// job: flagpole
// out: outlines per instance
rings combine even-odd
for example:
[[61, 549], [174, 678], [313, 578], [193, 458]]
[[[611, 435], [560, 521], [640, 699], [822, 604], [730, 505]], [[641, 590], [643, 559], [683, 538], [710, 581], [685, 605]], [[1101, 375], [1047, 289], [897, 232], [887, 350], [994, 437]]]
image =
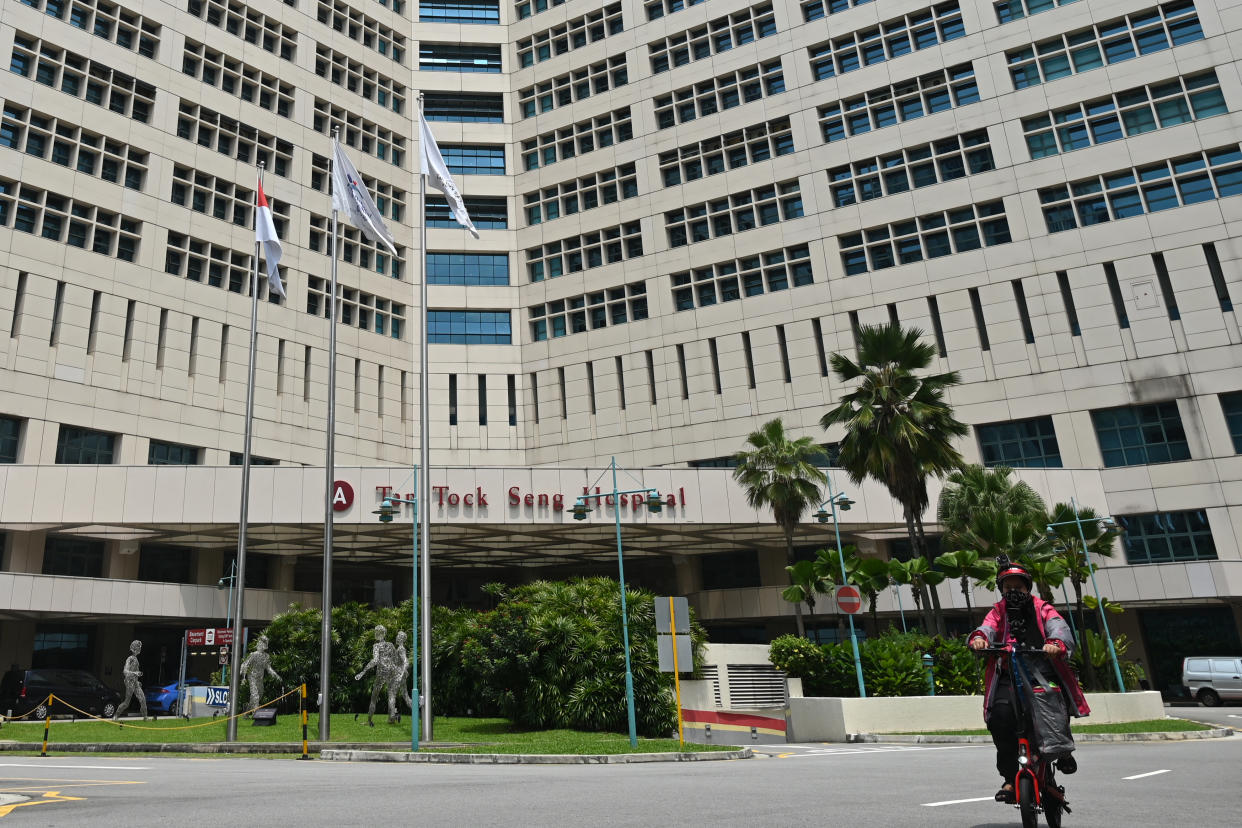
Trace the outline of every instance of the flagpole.
[[[420, 454], [419, 465], [423, 472], [419, 477], [421, 512], [420, 532], [421, 536], [421, 601], [422, 619], [421, 632], [423, 639], [422, 685], [424, 694], [423, 726], [424, 740], [431, 743], [433, 736], [431, 669], [430, 554], [431, 470], [429, 459], [429, 362], [427, 255], [426, 188], [427, 175], [421, 160], [426, 149], [422, 145], [422, 132], [420, 128], [420, 227], [421, 233], [420, 256], [421, 263], [420, 282]], [[418, 115], [421, 127], [423, 120], [423, 92], [418, 94]]]
[[[330, 739], [330, 697], [332, 579], [334, 451], [335, 421], [337, 287], [338, 211], [334, 200], [332, 212], [330, 252], [331, 256], [331, 273], [328, 303], [329, 334], [328, 389], [326, 437], [324, 543], [322, 589], [319, 721], [319, 739], [326, 742]], [[333, 130], [334, 149], [339, 137], [339, 127]]]

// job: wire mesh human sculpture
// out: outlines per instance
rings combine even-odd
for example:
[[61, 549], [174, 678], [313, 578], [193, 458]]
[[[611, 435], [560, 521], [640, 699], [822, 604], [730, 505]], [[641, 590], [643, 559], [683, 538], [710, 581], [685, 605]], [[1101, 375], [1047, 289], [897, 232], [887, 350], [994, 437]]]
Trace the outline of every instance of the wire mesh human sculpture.
[[373, 726], [373, 717], [378, 699], [382, 690], [387, 690], [388, 706], [388, 723], [395, 723], [399, 720], [396, 705], [396, 696], [400, 680], [401, 667], [396, 648], [393, 643], [386, 640], [387, 630], [383, 625], [377, 625], [374, 632], [376, 639], [371, 660], [354, 678], [359, 681], [374, 667], [375, 673], [375, 680], [368, 709], [368, 725]]
[[[257, 709], [261, 706], [266, 675], [270, 675], [278, 681], [282, 680], [271, 666], [268, 650], [269, 643], [266, 635], [261, 635], [256, 643], [255, 648], [242, 663], [239, 668], [239, 679], [241, 683], [248, 683], [250, 688], [250, 711]], [[252, 712], [247, 712], [246, 716], [252, 716]]]
[[395, 645], [398, 657], [399, 671], [397, 682], [403, 699], [408, 707], [413, 711], [413, 703], [409, 691], [407, 680], [411, 662], [410, 656], [405, 647], [407, 637], [405, 631], [398, 631], [396, 638]]
[[130, 643], [130, 654], [125, 660], [122, 671], [125, 691], [124, 699], [114, 712], [113, 720], [119, 718], [128, 708], [132, 699], [137, 697], [143, 721], [148, 717], [146, 699], [140, 680], [143, 674], [138, 659], [142, 649], [142, 641], [135, 640]]

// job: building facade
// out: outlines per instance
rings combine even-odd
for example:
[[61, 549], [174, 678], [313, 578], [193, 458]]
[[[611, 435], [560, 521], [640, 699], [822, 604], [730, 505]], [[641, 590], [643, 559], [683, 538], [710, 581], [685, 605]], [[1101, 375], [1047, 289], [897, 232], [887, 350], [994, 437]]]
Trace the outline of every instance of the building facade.
[[[972, 432], [959, 446], [969, 461], [1015, 465], [1052, 503], [1072, 496], [1123, 523], [1128, 534], [1102, 573], [1102, 591], [1134, 608], [1118, 619], [1164, 688], [1184, 647], [1237, 650], [1242, 609], [1242, 333], [1234, 306], [1242, 291], [1242, 84], [1236, 55], [1242, 4], [1225, 1], [905, 0], [621, 0], [422, 0], [2, 0], [0, 54], [9, 59], [0, 89], [0, 663], [110, 665], [133, 634], [171, 647], [183, 629], [223, 617], [235, 536], [247, 366], [257, 164], [284, 244], [284, 301], [260, 285], [252, 521], [256, 555], [247, 603], [259, 623], [291, 602], [318, 604], [328, 370], [331, 134], [339, 134], [398, 239], [397, 257], [343, 226], [339, 259], [336, 462], [356, 496], [340, 514], [340, 595], [383, 603], [406, 595], [408, 527], [371, 523], [382, 487], [401, 488], [418, 443], [417, 293], [421, 264], [416, 112], [421, 104], [482, 237], [473, 241], [434, 194], [427, 201], [432, 479], [433, 561], [438, 600], [472, 602], [487, 579], [609, 570], [609, 510], [578, 527], [562, 513], [612, 458], [675, 501], [659, 519], [626, 512], [636, 581], [691, 596], [719, 640], [760, 640], [791, 627], [779, 537], [768, 517], [744, 508], [726, 467], [749, 433], [773, 416], [831, 446], [817, 420], [844, 390], [828, 370], [832, 352], [853, 353], [858, 327], [895, 320], [921, 328], [938, 350], [938, 368], [963, 375], [950, 399]], [[868, 554], [901, 554], [901, 517], [883, 492], [864, 486], [844, 530]], [[814, 548], [823, 531], [809, 526], [797, 542]]]

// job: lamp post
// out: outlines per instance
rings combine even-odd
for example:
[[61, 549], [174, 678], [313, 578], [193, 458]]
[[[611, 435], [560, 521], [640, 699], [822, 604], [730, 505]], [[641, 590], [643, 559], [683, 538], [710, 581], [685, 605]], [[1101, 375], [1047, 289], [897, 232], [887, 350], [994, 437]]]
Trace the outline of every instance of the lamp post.
[[[394, 515], [394, 504], [401, 503], [413, 506], [412, 535], [412, 597], [411, 676], [413, 684], [411, 719], [411, 752], [418, 752], [419, 748], [418, 734], [421, 711], [421, 700], [419, 683], [418, 660], [420, 646], [419, 629], [419, 597], [418, 584], [419, 562], [418, 535], [420, 523], [419, 505], [417, 495], [412, 498], [401, 498], [391, 495], [385, 497], [379, 509], [373, 511], [381, 523], [391, 523]], [[418, 492], [418, 467], [414, 466], [414, 491]]]
[[[1087, 565], [1093, 590], [1097, 601], [1097, 610], [1103, 626], [1106, 640], [1119, 692], [1125, 693], [1126, 691], [1115, 648], [1107, 622], [1106, 613], [1096, 581], [1094, 568], [1091, 561], [1078, 507], [1075, 499], [1071, 498], [1070, 504], [1075, 516], [1073, 520], [1047, 524], [1047, 532], [1048, 536], [1055, 536], [1054, 527], [1072, 524], [1076, 525], [1082, 546], [1083, 558]], [[1104, 516], [1091, 519], [1107, 531], [1116, 528], [1117, 524], [1112, 517]], [[1084, 651], [1084, 659], [1090, 658], [1090, 653], [1086, 651], [1085, 630], [1083, 639]]]
[[[232, 622], [232, 608], [233, 592], [236, 579], [236, 568], [237, 562], [235, 558], [231, 563], [229, 575], [221, 577], [217, 583], [217, 590], [224, 589], [227, 580], [229, 593], [228, 602], [228, 613], [226, 617], [226, 629]], [[228, 669], [227, 664], [221, 664], [221, 679], [222, 683], [227, 683]], [[239, 645], [239, 640], [234, 640], [231, 645], [235, 647]], [[236, 629], [234, 631], [234, 638], [237, 639]]]
[[568, 510], [575, 520], [583, 521], [591, 510], [585, 501], [613, 497], [620, 592], [625, 671], [625, 687], [629, 736], [631, 747], [637, 747], [636, 720], [628, 625], [628, 619], [621, 530], [619, 496], [625, 494], [646, 494], [645, 504], [650, 513], [659, 513], [663, 506], [658, 490], [649, 487], [622, 491], [618, 489], [616, 460], [613, 456], [610, 463], [613, 487], [612, 493], [584, 494], [577, 497], [574, 506]]
[[[843, 493], [834, 493], [831, 482], [831, 475], [826, 475], [830, 498], [819, 505], [819, 509], [814, 516], [820, 524], [827, 523], [831, 517], [833, 523], [841, 575], [844, 581], [845, 575], [845, 568], [842, 545], [840, 535], [838, 510], [845, 511], [849, 509], [854, 502]], [[861, 699], [866, 697], [866, 693], [856, 632], [852, 614], [848, 614], [850, 633], [853, 651], [857, 682]], [[823, 507], [827, 505], [832, 507], [831, 516]]]

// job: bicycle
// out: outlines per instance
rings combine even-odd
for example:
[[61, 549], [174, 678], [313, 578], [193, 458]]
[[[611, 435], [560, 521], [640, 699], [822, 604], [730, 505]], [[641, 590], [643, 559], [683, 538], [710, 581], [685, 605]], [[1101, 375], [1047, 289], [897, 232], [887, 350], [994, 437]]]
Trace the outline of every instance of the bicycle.
[[[1034, 725], [1030, 708], [1024, 699], [1023, 689], [1015, 682], [1013, 697], [1018, 728], [1018, 770], [1014, 783], [1015, 807], [1019, 809], [1024, 828], [1036, 828], [1041, 812], [1049, 828], [1061, 828], [1063, 813], [1073, 812], [1065, 798], [1065, 788], [1056, 782], [1054, 760], [1048, 760], [1039, 754], [1033, 741]], [[980, 656], [1004, 656], [1009, 659], [1011, 675], [1016, 677], [1030, 675], [1032, 671], [1023, 666], [1022, 655], [1046, 655], [1040, 648], [1006, 646], [1000, 647], [988, 647], [972, 651]], [[1030, 692], [1028, 684], [1025, 692]]]

